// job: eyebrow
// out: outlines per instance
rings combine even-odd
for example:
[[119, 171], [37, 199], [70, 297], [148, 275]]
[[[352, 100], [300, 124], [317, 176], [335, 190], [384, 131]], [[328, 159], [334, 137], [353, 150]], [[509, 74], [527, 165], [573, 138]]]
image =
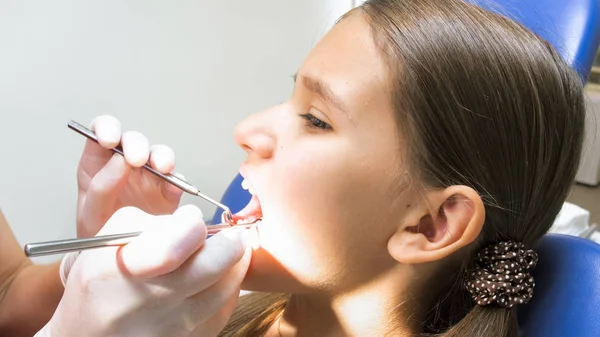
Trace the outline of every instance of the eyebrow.
[[336, 108], [344, 113], [348, 115], [347, 110], [344, 104], [340, 98], [332, 91], [330, 87], [320, 80], [313, 77], [294, 74], [293, 77], [294, 82], [296, 83], [297, 79], [300, 78], [304, 86], [308, 89], [313, 92], [317, 95], [328, 104]]

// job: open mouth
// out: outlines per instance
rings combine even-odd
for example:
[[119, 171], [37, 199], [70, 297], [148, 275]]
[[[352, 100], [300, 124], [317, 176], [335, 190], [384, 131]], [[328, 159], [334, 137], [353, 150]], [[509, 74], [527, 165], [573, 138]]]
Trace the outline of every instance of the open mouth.
[[240, 211], [233, 215], [233, 219], [234, 223], [238, 225], [245, 224], [250, 224], [255, 223], [262, 220], [263, 215], [261, 205], [259, 200], [254, 189], [250, 185], [248, 181], [244, 179], [241, 185], [243, 189], [248, 190], [252, 197], [249, 203]]

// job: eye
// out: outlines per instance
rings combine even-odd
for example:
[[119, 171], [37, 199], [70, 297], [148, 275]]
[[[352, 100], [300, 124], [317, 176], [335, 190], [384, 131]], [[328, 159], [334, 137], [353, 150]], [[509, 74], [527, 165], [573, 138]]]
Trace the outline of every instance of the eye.
[[306, 113], [304, 114], [300, 114], [300, 118], [301, 117], [306, 120], [307, 123], [309, 127], [311, 127], [326, 130], [331, 130], [332, 128], [330, 125], [325, 122], [324, 122], [316, 117], [310, 113]]

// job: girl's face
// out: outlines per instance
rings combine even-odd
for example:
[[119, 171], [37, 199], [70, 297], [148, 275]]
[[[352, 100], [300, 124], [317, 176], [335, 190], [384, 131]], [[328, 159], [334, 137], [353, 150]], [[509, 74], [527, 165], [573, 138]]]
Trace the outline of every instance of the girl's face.
[[[261, 248], [255, 252], [244, 285], [244, 289], [301, 293], [305, 291], [336, 291], [353, 288], [389, 269], [394, 263], [387, 250], [388, 239], [395, 231], [411, 198], [408, 193], [400, 193], [405, 183], [399, 178], [403, 176], [402, 147], [390, 99], [391, 90], [388, 69], [371, 35], [371, 28], [363, 16], [357, 14], [344, 19], [332, 29], [312, 51], [297, 73], [293, 94], [287, 102], [251, 116], [240, 123], [235, 130], [235, 139], [247, 153], [247, 159], [239, 170], [259, 200], [264, 220], [258, 227]], [[258, 211], [254, 204], [245, 211], [248, 215]]]

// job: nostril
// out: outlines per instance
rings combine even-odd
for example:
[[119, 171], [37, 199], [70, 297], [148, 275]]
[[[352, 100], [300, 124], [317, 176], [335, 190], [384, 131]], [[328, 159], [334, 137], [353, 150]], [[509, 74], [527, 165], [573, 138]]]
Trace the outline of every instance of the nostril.
[[267, 122], [262, 114], [257, 114], [248, 118], [238, 125], [234, 131], [234, 137], [238, 145], [249, 155], [256, 156], [260, 158], [267, 158], [271, 156], [276, 145], [275, 136], [272, 132], [271, 125]]

